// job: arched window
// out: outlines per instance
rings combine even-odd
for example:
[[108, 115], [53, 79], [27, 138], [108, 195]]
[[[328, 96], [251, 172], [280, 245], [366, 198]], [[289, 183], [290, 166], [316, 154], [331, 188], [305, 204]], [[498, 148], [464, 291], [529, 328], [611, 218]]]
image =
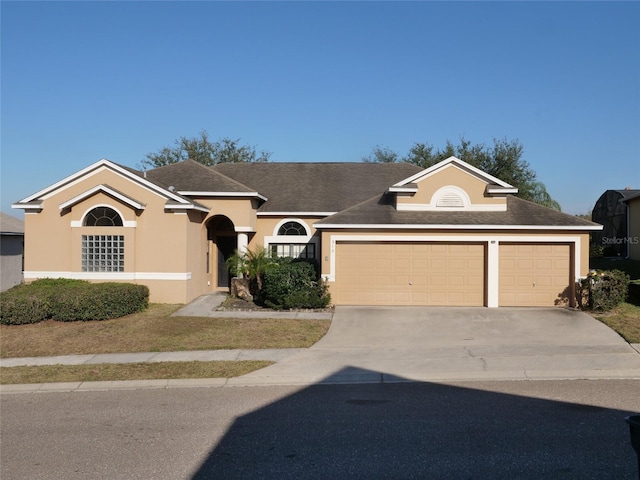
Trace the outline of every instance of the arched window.
[[288, 236], [291, 235], [306, 236], [307, 232], [304, 226], [297, 222], [291, 221], [285, 223], [280, 227], [278, 231], [278, 235]]
[[316, 256], [316, 240], [310, 236], [309, 230], [303, 221], [297, 221], [293, 219], [285, 219], [279, 227], [276, 225], [277, 230], [274, 229], [274, 237], [264, 237], [273, 256], [309, 259], [314, 259]]
[[123, 221], [119, 214], [113, 209], [109, 207], [96, 207], [86, 214], [83, 225], [88, 227], [103, 226], [123, 226]]

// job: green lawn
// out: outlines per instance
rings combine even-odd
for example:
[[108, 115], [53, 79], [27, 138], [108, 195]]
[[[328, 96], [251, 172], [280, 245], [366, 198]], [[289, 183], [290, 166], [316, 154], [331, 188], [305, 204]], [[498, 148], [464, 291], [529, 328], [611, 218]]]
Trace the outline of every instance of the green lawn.
[[621, 305], [609, 312], [592, 312], [593, 316], [604, 323], [617, 332], [630, 343], [640, 343], [640, 299], [638, 293], [640, 291], [640, 261], [634, 260], [613, 258], [593, 257], [590, 260], [590, 268], [598, 270], [620, 270], [627, 273], [630, 277], [633, 284], [638, 284], [639, 286], [631, 285], [629, 293], [628, 302]]
[[34, 324], [16, 325], [0, 325], [0, 354], [2, 358], [83, 354], [235, 349], [295, 348], [303, 348], [311, 346], [324, 336], [330, 325], [330, 320], [264, 319], [244, 319], [197, 317], [173, 317], [169, 316], [180, 306], [175, 305], [153, 304], [143, 312], [111, 320], [80, 322], [66, 322], [46, 321]]
[[[15, 325], [0, 325], [0, 354], [2, 358], [49, 356], [83, 354], [149, 352], [199, 350], [288, 348], [307, 348], [324, 336], [330, 325], [330, 320], [266, 319], [241, 319], [194, 317], [170, 317], [179, 305], [152, 304], [146, 311], [112, 320], [81, 322], [67, 322], [45, 321], [37, 324]], [[245, 361], [241, 362], [216, 361], [212, 362], [174, 362], [129, 364], [63, 365], [28, 367], [0, 367], [0, 384], [18, 383], [80, 382], [85, 381], [184, 378], [227, 378], [241, 375], [266, 366], [272, 362]]]

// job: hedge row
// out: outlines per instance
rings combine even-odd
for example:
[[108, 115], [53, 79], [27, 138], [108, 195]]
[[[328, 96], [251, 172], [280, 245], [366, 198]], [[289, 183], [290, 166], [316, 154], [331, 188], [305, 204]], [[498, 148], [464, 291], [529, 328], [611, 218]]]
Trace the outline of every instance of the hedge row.
[[28, 284], [20, 285], [0, 294], [0, 324], [13, 325], [39, 322], [48, 319], [60, 321], [77, 321], [100, 320], [116, 318], [143, 310], [148, 306], [149, 291], [147, 286], [122, 283], [92, 283], [80, 280], [58, 279], [41, 279]]

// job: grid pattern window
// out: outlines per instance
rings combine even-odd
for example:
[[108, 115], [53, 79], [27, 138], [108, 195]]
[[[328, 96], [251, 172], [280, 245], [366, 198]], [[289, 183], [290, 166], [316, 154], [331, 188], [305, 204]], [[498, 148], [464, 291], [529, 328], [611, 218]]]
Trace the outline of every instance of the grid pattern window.
[[311, 243], [306, 244], [271, 244], [271, 254], [278, 257], [286, 257], [304, 259], [315, 259], [315, 244]]
[[124, 235], [82, 235], [82, 271], [89, 272], [124, 272]]

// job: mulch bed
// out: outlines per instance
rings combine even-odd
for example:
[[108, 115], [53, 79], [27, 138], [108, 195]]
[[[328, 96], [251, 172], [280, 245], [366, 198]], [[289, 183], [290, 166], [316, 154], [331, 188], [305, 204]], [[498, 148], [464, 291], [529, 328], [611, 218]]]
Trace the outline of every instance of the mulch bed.
[[[278, 311], [267, 307], [258, 305], [251, 301], [249, 301], [235, 297], [229, 297], [215, 310], [220, 311], [260, 311], [264, 312], [273, 311]], [[335, 308], [331, 307], [321, 309], [293, 309], [287, 311], [306, 312], [333, 312]]]

